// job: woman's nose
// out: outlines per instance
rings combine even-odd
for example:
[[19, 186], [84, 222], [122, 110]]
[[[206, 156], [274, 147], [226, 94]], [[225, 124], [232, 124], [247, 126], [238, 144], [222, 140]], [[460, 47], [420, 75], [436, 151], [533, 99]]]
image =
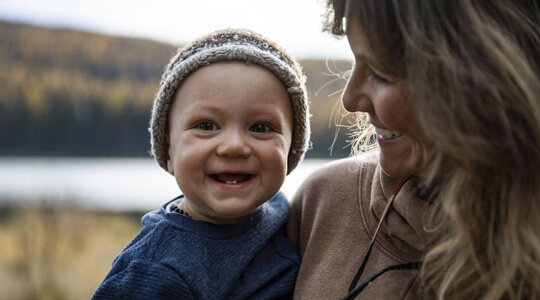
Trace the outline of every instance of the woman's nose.
[[247, 140], [248, 138], [245, 133], [241, 132], [241, 130], [234, 129], [230, 129], [225, 131], [221, 136], [221, 140], [219, 145], [217, 148], [217, 154], [220, 156], [237, 158], [235, 157], [248, 157], [251, 153], [251, 148]]
[[365, 92], [366, 77], [361, 74], [354, 68], [350, 77], [342, 94], [341, 98], [343, 107], [350, 112], [372, 112], [373, 108], [373, 104], [371, 99], [369, 98], [369, 94]]

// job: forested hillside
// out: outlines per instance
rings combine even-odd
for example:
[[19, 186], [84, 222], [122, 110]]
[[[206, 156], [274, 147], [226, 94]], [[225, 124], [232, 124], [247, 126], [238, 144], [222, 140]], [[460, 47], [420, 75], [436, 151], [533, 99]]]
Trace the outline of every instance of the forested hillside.
[[[148, 156], [149, 144], [149, 134], [147, 130], [152, 99], [157, 89], [163, 68], [178, 47], [146, 40], [122, 38], [76, 31], [44, 28], [4, 22], [0, 23], [0, 155], [50, 155], [109, 156], [113, 155]], [[329, 150], [335, 135], [335, 127], [331, 116], [333, 109], [339, 101], [339, 90], [343, 89], [344, 81], [329, 73], [347, 70], [349, 62], [337, 61], [300, 60], [308, 79], [308, 87], [312, 105], [312, 125], [314, 149], [308, 152], [308, 157], [329, 157]], [[344, 149], [346, 136], [343, 129], [331, 157], [342, 157], [348, 155], [350, 148]]]

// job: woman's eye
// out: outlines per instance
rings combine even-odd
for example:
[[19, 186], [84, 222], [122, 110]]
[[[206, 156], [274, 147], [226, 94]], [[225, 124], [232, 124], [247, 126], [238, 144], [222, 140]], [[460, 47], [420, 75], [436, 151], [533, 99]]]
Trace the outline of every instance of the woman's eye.
[[380, 83], [386, 84], [390, 83], [390, 81], [383, 77], [379, 75], [371, 69], [369, 69], [369, 73], [368, 75], [376, 81]]
[[217, 130], [219, 128], [216, 125], [210, 122], [201, 122], [203, 123], [199, 123], [197, 126], [199, 129], [207, 131]]
[[250, 128], [250, 132], [251, 131], [259, 133], [263, 133], [268, 131], [272, 129], [267, 125], [263, 124], [255, 124]]

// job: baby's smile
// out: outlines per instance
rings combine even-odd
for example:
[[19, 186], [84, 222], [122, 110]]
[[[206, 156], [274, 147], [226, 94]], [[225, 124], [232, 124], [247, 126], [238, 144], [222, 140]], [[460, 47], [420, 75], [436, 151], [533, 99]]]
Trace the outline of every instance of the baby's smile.
[[215, 174], [209, 175], [216, 181], [228, 184], [234, 184], [241, 183], [247, 181], [252, 178], [253, 174], [233, 173], [221, 173], [219, 174]]

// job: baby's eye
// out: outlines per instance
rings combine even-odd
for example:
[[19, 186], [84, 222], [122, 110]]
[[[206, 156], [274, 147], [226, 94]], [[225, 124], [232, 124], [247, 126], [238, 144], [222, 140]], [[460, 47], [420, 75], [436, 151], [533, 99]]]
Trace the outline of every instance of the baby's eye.
[[214, 124], [211, 122], [202, 122], [197, 125], [197, 128], [207, 131], [218, 130], [218, 127]]
[[263, 124], [256, 124], [250, 127], [250, 131], [256, 132], [259, 133], [263, 133], [268, 131], [271, 130], [270, 126]]

